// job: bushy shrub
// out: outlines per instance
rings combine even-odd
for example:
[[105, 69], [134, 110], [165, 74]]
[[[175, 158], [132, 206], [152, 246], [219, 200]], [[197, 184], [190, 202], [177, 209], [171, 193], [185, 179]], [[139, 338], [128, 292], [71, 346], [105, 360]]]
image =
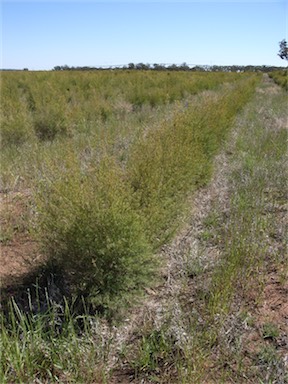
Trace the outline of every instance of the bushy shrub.
[[87, 174], [83, 174], [77, 162], [66, 163], [64, 168], [58, 172], [52, 183], [48, 185], [48, 178], [43, 182], [38, 199], [40, 237], [51, 262], [66, 272], [73, 291], [78, 294], [89, 295], [91, 300], [98, 304], [106, 305], [113, 297], [127, 294], [140, 287], [151, 275], [151, 254], [148, 243], [144, 236], [139, 216], [131, 208], [132, 193], [123, 181], [122, 172], [110, 159], [103, 159], [102, 163]]
[[6, 146], [16, 145], [17, 146], [22, 144], [28, 140], [31, 135], [30, 122], [23, 119], [22, 120], [21, 116], [7, 120], [1, 121], [1, 144], [3, 147]]
[[211, 160], [225, 138], [232, 121], [236, 114], [248, 100], [254, 89], [257, 80], [251, 78], [217, 95], [206, 95], [197, 103], [189, 107], [186, 111], [180, 110], [170, 122], [165, 121], [156, 129], [148, 131], [134, 146], [129, 157], [127, 167], [130, 182], [134, 190], [135, 201], [140, 214], [143, 218], [143, 224], [153, 245], [160, 245], [173, 231], [176, 217], [181, 212], [187, 196], [195, 186], [203, 185], [209, 177], [211, 172]]
[[280, 70], [282, 71], [277, 71], [271, 72], [269, 73], [269, 77], [273, 79], [275, 83], [279, 85], [287, 91], [288, 91], [288, 70]]
[[196, 94], [205, 89], [213, 89], [224, 82], [232, 82], [240, 75], [233, 73], [221, 74], [217, 73], [161, 72], [150, 72], [136, 71], [131, 73], [125, 71], [113, 72], [107, 71], [87, 72], [75, 71], [34, 72], [21, 71], [17, 72], [4, 72], [2, 78], [2, 102], [6, 108], [8, 104], [6, 116], [10, 116], [6, 123], [7, 141], [21, 141], [21, 133], [18, 125], [14, 136], [10, 131], [16, 126], [10, 117], [20, 113], [22, 120], [30, 121], [30, 130], [31, 138], [36, 135], [40, 141], [52, 140], [57, 136], [69, 133], [78, 133], [87, 126], [109, 122], [118, 117], [119, 111], [112, 106], [119, 103], [126, 103], [132, 111], [138, 113], [144, 105], [153, 108], [182, 99], [189, 94]]
[[20, 145], [33, 137], [32, 120], [27, 107], [25, 100], [22, 100], [18, 95], [18, 91], [17, 86], [12, 82], [5, 85], [1, 87], [1, 111], [0, 120], [1, 132], [0, 136], [2, 145], [6, 147], [13, 145]]
[[37, 112], [35, 115], [33, 123], [35, 133], [38, 139], [42, 141], [48, 140], [52, 140], [58, 135], [66, 135], [68, 132], [68, 128], [65, 119], [64, 115], [59, 111], [47, 108]]

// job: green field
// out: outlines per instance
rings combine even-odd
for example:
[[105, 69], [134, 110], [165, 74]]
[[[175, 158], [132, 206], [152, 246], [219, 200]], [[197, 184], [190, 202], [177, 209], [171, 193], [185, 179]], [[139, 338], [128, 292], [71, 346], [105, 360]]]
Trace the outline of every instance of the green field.
[[[284, 173], [275, 174], [275, 167], [284, 171], [286, 129], [284, 125], [268, 131], [257, 116], [258, 106], [270, 112], [271, 127], [283, 118], [288, 95], [261, 74], [249, 73], [158, 72], [118, 70], [87, 72], [2, 72], [1, 97], [1, 202], [4, 214], [1, 220], [1, 242], [6, 263], [10, 254], [21, 254], [25, 267], [17, 267], [14, 273], [2, 273], [1, 358], [0, 383], [113, 383], [121, 373], [133, 377], [134, 383], [147, 382], [169, 383], [238, 382], [264, 382], [261, 369], [252, 372], [243, 368], [242, 356], [231, 355], [240, 374], [238, 380], [228, 362], [227, 352], [220, 340], [228, 318], [232, 318], [233, 305], [239, 281], [250, 288], [254, 270], [265, 270], [262, 258], [266, 230], [273, 231], [268, 217], [263, 218], [264, 197], [275, 197], [279, 204], [283, 204]], [[217, 204], [208, 212], [200, 240], [204, 248], [211, 240], [220, 250], [220, 258], [207, 276], [200, 256], [195, 260], [186, 255], [179, 272], [177, 302], [180, 307], [177, 328], [182, 321], [186, 340], [183, 345], [171, 332], [173, 320], [172, 308], [168, 309], [158, 328], [150, 318], [135, 331], [135, 343], [122, 341], [120, 350], [115, 347], [115, 327], [121, 331], [125, 317], [147, 299], [147, 291], [156, 291], [164, 284], [163, 271], [168, 264], [161, 252], [189, 222], [194, 195], [209, 187], [217, 166], [215, 159], [223, 149], [232, 154], [233, 170], [230, 176], [230, 216], [225, 218]], [[198, 285], [194, 308], [189, 303], [190, 276], [200, 277], [208, 286]], [[205, 366], [211, 367], [216, 352], [222, 360], [214, 376], [206, 377]], [[231, 151], [226, 148], [237, 129], [239, 133]], [[283, 261], [278, 252], [272, 263], [280, 266]], [[111, 364], [112, 348], [117, 356], [117, 364]], [[276, 335], [275, 327], [271, 326], [268, 331]], [[261, 282], [255, 278], [258, 292]], [[274, 353], [266, 351], [268, 360]]]

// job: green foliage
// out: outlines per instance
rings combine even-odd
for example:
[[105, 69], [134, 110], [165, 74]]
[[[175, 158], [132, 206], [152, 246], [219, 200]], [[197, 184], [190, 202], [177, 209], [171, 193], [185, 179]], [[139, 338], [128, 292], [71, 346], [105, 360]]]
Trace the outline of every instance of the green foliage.
[[279, 335], [279, 331], [278, 326], [272, 323], [265, 323], [263, 326], [262, 335], [264, 339], [270, 338], [273, 339], [277, 338]]
[[144, 236], [139, 216], [131, 210], [131, 192], [123, 180], [123, 173], [112, 159], [104, 159], [86, 174], [81, 171], [80, 164], [73, 158], [64, 163], [64, 170], [51, 169], [53, 180], [43, 182], [38, 195], [38, 207], [40, 218], [39, 226], [41, 239], [45, 252], [49, 254], [49, 259], [52, 263], [65, 271], [75, 293], [89, 295], [94, 303], [105, 307], [113, 297], [130, 293], [151, 278], [151, 259], [148, 244]]
[[187, 194], [197, 186], [203, 185], [209, 178], [211, 170], [211, 160], [225, 138], [234, 116], [247, 101], [253, 91], [255, 84], [255, 79], [250, 79], [217, 96], [207, 96], [185, 110], [176, 111], [173, 118], [170, 122], [166, 121], [154, 130], [149, 130], [144, 137], [134, 144], [127, 165], [128, 176], [133, 189], [137, 204], [136, 208], [143, 218], [148, 236], [156, 246], [170, 236], [174, 229], [173, 223], [177, 225], [176, 217], [184, 207]]
[[[267, 253], [268, 244], [267, 243], [269, 228], [273, 227], [271, 218], [267, 213], [267, 190], [278, 190], [275, 196], [270, 195], [270, 202], [278, 198], [282, 198], [287, 176], [285, 165], [287, 134], [286, 128], [278, 125], [275, 115], [278, 108], [283, 117], [287, 107], [287, 96], [281, 92], [273, 97], [275, 105], [269, 100], [261, 100], [261, 104], [269, 113], [270, 119], [257, 108], [258, 104], [252, 107], [249, 115], [245, 116], [244, 124], [241, 133], [237, 138], [234, 171], [231, 177], [233, 184], [231, 188], [233, 195], [231, 199], [229, 217], [225, 222], [225, 229], [218, 228], [218, 236], [223, 245], [223, 258], [215, 270], [213, 278], [213, 286], [210, 290], [210, 302], [212, 310], [216, 313], [220, 311], [227, 312], [236, 292], [249, 290], [248, 282], [258, 282], [258, 290], [261, 286], [259, 277], [266, 274], [254, 273], [264, 267], [265, 260], [262, 256]], [[277, 252], [277, 257], [281, 259], [281, 252]], [[281, 200], [277, 204], [284, 204]], [[267, 120], [272, 122], [267, 125]], [[254, 123], [254, 129], [250, 129]], [[254, 292], [257, 289], [253, 285]], [[279, 262], [276, 258], [275, 263]]]
[[281, 59], [286, 59], [288, 62], [288, 51], [287, 42], [284, 38], [280, 43], [279, 41], [279, 49], [280, 47], [278, 55]]
[[0, 383], [26, 383], [36, 380], [40, 382], [63, 382], [92, 383], [104, 376], [99, 361], [103, 352], [100, 348], [105, 348], [94, 344], [89, 321], [89, 316], [81, 316], [85, 337], [80, 337], [79, 328], [77, 320], [71, 313], [67, 301], [65, 303], [61, 319], [57, 313], [57, 306], [48, 306], [47, 312], [37, 314], [26, 313], [20, 309], [13, 298], [9, 300], [9, 310], [7, 314], [0, 313], [0, 349], [1, 353], [0, 366]]
[[[64, 272], [65, 281], [76, 295], [84, 294], [97, 307], [107, 312], [123, 304], [128, 296], [154, 279], [158, 264], [152, 254], [177, 226], [189, 194], [209, 180], [213, 158], [225, 140], [236, 115], [251, 97], [259, 78], [240, 74], [232, 74], [152, 73], [64, 73], [21, 73], [21, 87], [12, 87], [19, 74], [8, 74], [4, 82], [6, 104], [12, 106], [4, 111], [7, 130], [13, 132], [12, 116], [13, 105], [18, 105], [19, 115], [27, 117], [21, 148], [14, 140], [6, 141], [4, 169], [5, 178], [17, 179], [18, 175], [25, 175], [23, 183], [35, 192], [33, 225], [49, 263]], [[1, 319], [1, 382], [28, 382], [32, 378], [52, 382], [101, 382], [101, 372], [105, 352], [100, 338], [85, 332], [79, 338], [68, 307], [64, 332], [56, 337], [53, 323], [58, 321], [53, 313], [25, 317], [13, 302], [8, 323]], [[226, 229], [227, 237], [225, 259], [212, 277], [211, 294], [202, 293], [201, 306], [208, 297], [212, 315], [228, 309], [237, 281], [245, 280], [253, 267], [252, 259], [261, 253], [250, 242], [259, 243], [262, 239], [263, 221], [254, 218], [260, 211], [253, 197], [260, 190], [246, 181], [251, 178], [258, 183], [263, 179], [263, 174], [254, 177], [258, 158], [267, 159], [267, 154], [277, 152], [279, 160], [285, 147], [283, 133], [277, 137], [267, 135], [261, 146], [261, 151], [257, 152], [255, 143], [247, 149], [247, 143], [238, 144], [245, 159], [239, 179], [245, 182], [239, 196], [231, 201], [233, 213]], [[217, 325], [198, 323], [191, 318], [194, 350], [190, 353], [190, 359], [183, 357], [174, 337], [165, 328], [151, 329], [140, 337], [139, 348], [131, 363], [138, 374], [153, 375], [156, 381], [170, 365], [176, 372], [175, 361], [183, 366], [183, 381], [190, 371], [191, 377], [199, 377], [203, 374], [207, 349], [214, 347], [217, 340]], [[187, 276], [200, 278], [204, 268], [201, 263], [187, 264]], [[210, 217], [206, 227], [210, 229], [219, 222]], [[197, 95], [198, 91], [219, 87], [216, 92], [207, 92]], [[253, 125], [253, 119], [247, 122], [247, 137]], [[201, 336], [197, 339], [199, 328]]]
[[[147, 73], [139, 71], [132, 74], [128, 72], [106, 73], [57, 72], [47, 73], [5, 73], [4, 84], [6, 102], [12, 104], [16, 102], [32, 124], [34, 136], [19, 152], [13, 152], [14, 172], [25, 172], [28, 185], [34, 189], [36, 202], [34, 226], [49, 262], [64, 270], [73, 292], [87, 295], [97, 305], [112, 308], [120, 296], [129, 295], [153, 277], [152, 270], [158, 269], [150, 254], [173, 233], [183, 212], [187, 195], [194, 189], [207, 181], [211, 172], [212, 159], [225, 138], [234, 116], [250, 97], [255, 85], [254, 77], [236, 74], [194, 73], [177, 72], [171, 73]], [[230, 84], [224, 86], [216, 94], [210, 93], [197, 97], [191, 95], [205, 89], [214, 89], [225, 80]], [[178, 101], [169, 107], [168, 104], [186, 97], [185, 105]], [[6, 148], [7, 159], [12, 160], [11, 149]], [[11, 117], [11, 109], [6, 117], [8, 122]]]
[[159, 330], [153, 330], [149, 335], [143, 335], [138, 350], [138, 356], [131, 363], [134, 368], [137, 372], [144, 372], [155, 373], [159, 372], [159, 368], [165, 363], [166, 365], [173, 364], [177, 355], [177, 346], [175, 345], [175, 341], [171, 335], [168, 335], [164, 328]]
[[22, 119], [21, 116], [17, 116], [12, 118], [7, 121], [3, 121], [1, 125], [1, 143], [3, 147], [5, 146], [9, 146], [13, 145], [18, 146], [22, 144], [28, 140], [29, 136], [29, 127], [26, 126], [30, 123]]
[[39, 140], [43, 141], [48, 140], [52, 140], [58, 135], [66, 135], [68, 132], [67, 124], [65, 122], [65, 117], [61, 113], [61, 111], [45, 109], [36, 113], [33, 121], [34, 129], [36, 135]]
[[274, 71], [269, 73], [269, 77], [273, 79], [275, 83], [279, 85], [287, 91], [288, 91], [288, 70], [283, 70], [279, 71]]
[[19, 144], [33, 137], [33, 131], [35, 136], [41, 140], [53, 140], [57, 134], [77, 134], [84, 124], [104, 122], [113, 118], [118, 118], [122, 112], [116, 105], [126, 105], [135, 109], [140, 109], [145, 105], [154, 107], [182, 99], [185, 95], [197, 93], [204, 89], [211, 89], [220, 85], [225, 77], [225, 81], [235, 81], [237, 74], [189, 73], [182, 72], [176, 73], [146, 73], [141, 71], [130, 73], [125, 71], [113, 72], [100, 71], [91, 73], [87, 72], [23, 72], [2, 72], [2, 139], [4, 145]]
[[30, 139], [33, 135], [31, 116], [28, 112], [26, 103], [23, 103], [18, 94], [18, 90], [15, 86], [15, 84], [8, 83], [6, 88], [2, 85], [1, 94], [1, 142], [3, 147], [18, 146], [24, 143]]

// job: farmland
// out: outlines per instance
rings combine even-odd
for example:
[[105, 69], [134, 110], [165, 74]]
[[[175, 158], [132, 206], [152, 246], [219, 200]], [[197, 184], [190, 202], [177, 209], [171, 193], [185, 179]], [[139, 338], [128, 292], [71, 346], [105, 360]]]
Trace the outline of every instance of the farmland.
[[[2, 285], [1, 344], [1, 382], [121, 383], [134, 382], [188, 383], [219, 382], [264, 382], [267, 368], [271, 382], [284, 382], [283, 349], [278, 338], [284, 337], [281, 319], [258, 317], [267, 287], [282, 300], [285, 288], [285, 252], [284, 242], [286, 125], [285, 115], [287, 94], [264, 75], [245, 73], [208, 73], [132, 71], [8, 72], [2, 74], [1, 97], [1, 210]], [[253, 331], [257, 333], [255, 350], [246, 350]], [[280, 292], [270, 286], [272, 275]]]

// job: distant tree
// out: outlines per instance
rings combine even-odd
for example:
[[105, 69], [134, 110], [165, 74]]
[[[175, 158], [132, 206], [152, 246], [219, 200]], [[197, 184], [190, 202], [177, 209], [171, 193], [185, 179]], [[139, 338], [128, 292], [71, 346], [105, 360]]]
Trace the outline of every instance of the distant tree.
[[164, 65], [155, 63], [153, 65], [153, 70], [160, 71], [162, 71], [166, 69]]
[[195, 66], [190, 70], [194, 71], [199, 72], [197, 71], [202, 72], [206, 70], [202, 67], [204, 66], [195, 65], [197, 66]]
[[179, 70], [183, 71], [187, 71], [191, 69], [189, 67], [186, 63], [185, 61], [184, 63], [179, 66]]
[[176, 71], [179, 70], [179, 69], [176, 64], [172, 64], [167, 68], [172, 71]]
[[282, 59], [284, 59], [288, 61], [288, 51], [287, 42], [284, 38], [279, 44], [280, 49], [278, 55]]
[[138, 70], [148, 70], [150, 66], [146, 65], [148, 64], [141, 63], [137, 63], [139, 64], [136, 64], [135, 68]]

